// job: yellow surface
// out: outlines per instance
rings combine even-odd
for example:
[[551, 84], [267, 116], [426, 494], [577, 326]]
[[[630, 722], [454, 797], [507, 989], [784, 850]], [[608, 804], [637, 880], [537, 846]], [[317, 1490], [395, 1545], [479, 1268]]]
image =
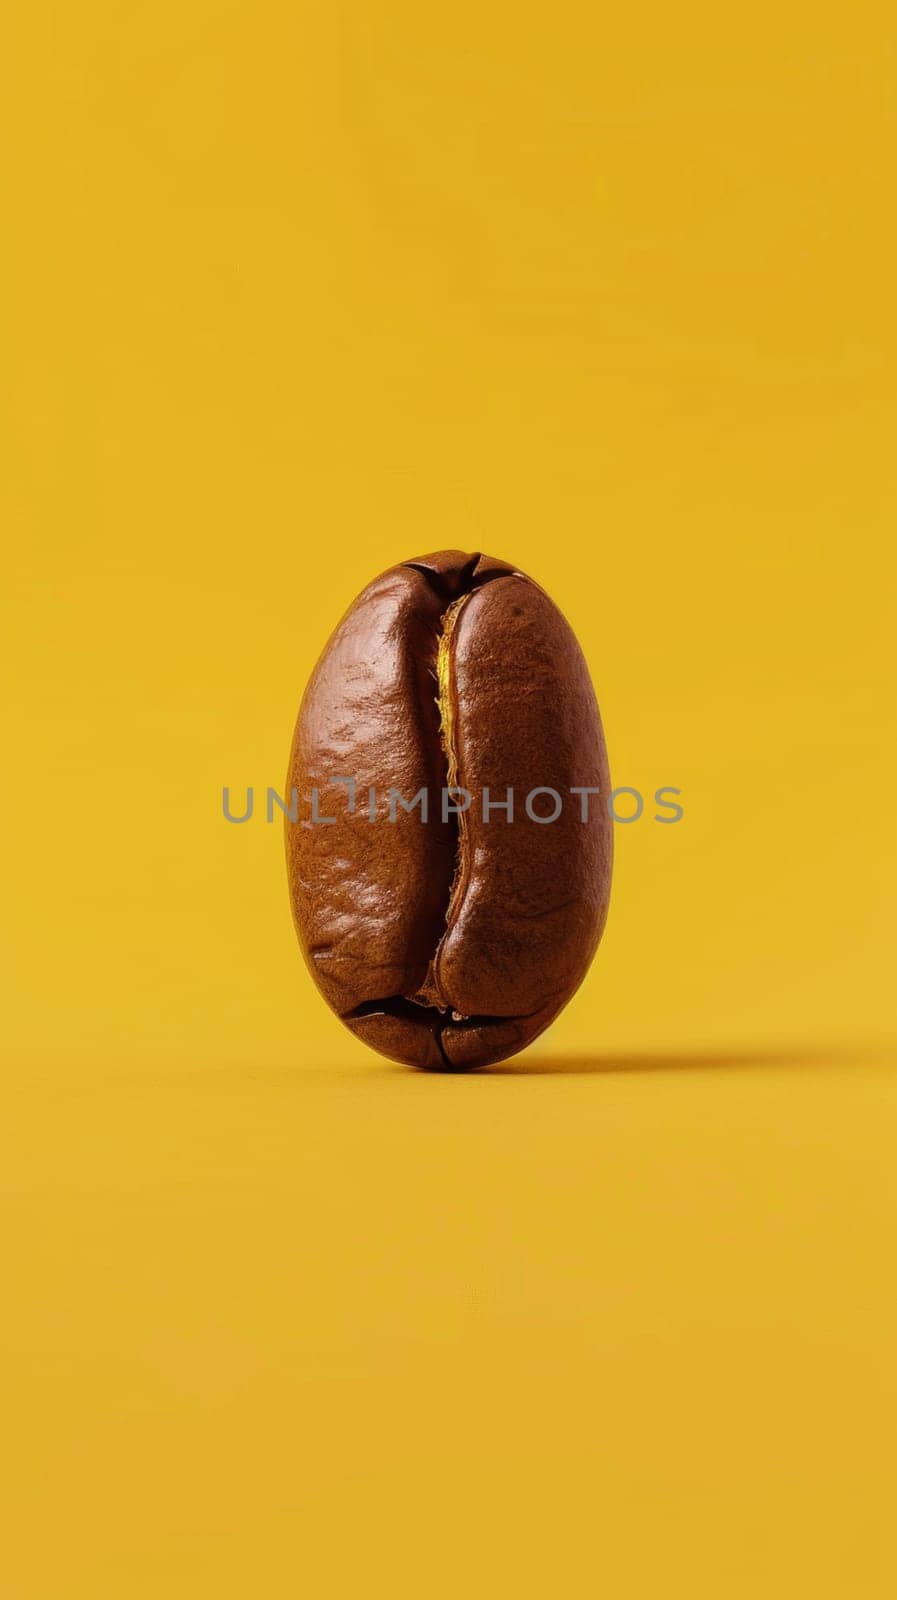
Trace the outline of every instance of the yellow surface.
[[[894, 1037], [893, 306], [894, 22], [885, 4], [646, 7], [377, 4], [12, 3], [5, 8], [2, 81], [4, 677], [4, 1121], [4, 1590], [15, 1600], [321, 1596], [885, 1597], [894, 1593]], [[373, 1058], [325, 1012], [300, 964], [285, 898], [280, 820], [264, 823], [264, 788], [281, 785], [299, 692], [327, 632], [352, 595], [387, 563], [448, 544], [509, 556], [547, 586], [579, 633], [599, 688], [616, 784], [682, 789], [684, 821], [618, 827], [615, 889], [605, 944], [584, 990], [542, 1043], [517, 1064], [473, 1080], [415, 1076]], [[256, 786], [257, 815], [242, 828], [222, 821], [221, 786]]]

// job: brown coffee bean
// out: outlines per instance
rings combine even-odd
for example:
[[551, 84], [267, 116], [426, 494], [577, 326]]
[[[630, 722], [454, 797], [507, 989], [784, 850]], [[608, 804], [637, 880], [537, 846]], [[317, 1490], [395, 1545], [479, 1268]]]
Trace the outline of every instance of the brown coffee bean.
[[448, 550], [394, 567], [372, 582], [351, 606], [324, 649], [301, 703], [291, 754], [287, 788], [298, 792], [298, 821], [286, 823], [289, 888], [299, 939], [315, 981], [330, 1006], [365, 1043], [395, 1060], [431, 1069], [485, 1066], [522, 1050], [552, 1021], [582, 981], [598, 945], [607, 912], [613, 855], [607, 758], [596, 699], [581, 650], [568, 624], [541, 588], [507, 562]]

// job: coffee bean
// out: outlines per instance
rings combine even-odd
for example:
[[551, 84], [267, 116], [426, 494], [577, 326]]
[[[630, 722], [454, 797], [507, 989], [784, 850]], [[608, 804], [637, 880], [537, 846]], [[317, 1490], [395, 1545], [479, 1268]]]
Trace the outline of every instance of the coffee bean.
[[298, 936], [315, 981], [329, 1005], [360, 1039], [386, 1056], [418, 1067], [458, 1069], [488, 1065], [523, 1049], [553, 1020], [584, 978], [604, 928], [610, 888], [612, 848], [607, 758], [598, 707], [582, 652], [571, 629], [547, 594], [522, 572], [495, 558], [447, 550], [396, 566], [373, 581], [349, 608], [324, 650], [301, 702], [286, 789], [299, 791], [299, 821], [286, 824], [289, 889]]

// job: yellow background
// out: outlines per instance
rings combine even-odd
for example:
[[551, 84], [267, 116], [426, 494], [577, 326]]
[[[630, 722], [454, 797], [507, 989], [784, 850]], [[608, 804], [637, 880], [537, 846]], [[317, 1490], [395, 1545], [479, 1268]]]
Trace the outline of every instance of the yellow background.
[[[10, 1600], [322, 1596], [882, 1596], [893, 1593], [895, 1095], [891, 1068], [894, 852], [894, 22], [886, 4], [523, 4], [11, 0], [2, 19], [4, 531], [5, 1128], [4, 1563]], [[683, 789], [684, 822], [618, 827], [615, 892], [604, 946], [583, 991], [547, 1037], [516, 1064], [473, 1078], [420, 1077], [370, 1056], [325, 1011], [301, 965], [286, 904], [280, 827], [222, 822], [221, 786], [281, 784], [297, 700], [317, 652], [352, 595], [386, 564], [448, 544], [507, 555], [546, 585], [576, 627], [597, 681], [616, 784]]]

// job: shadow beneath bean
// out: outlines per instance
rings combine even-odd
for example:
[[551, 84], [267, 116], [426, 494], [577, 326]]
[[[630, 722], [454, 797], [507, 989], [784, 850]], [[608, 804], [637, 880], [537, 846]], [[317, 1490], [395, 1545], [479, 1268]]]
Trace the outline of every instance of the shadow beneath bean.
[[855, 1047], [847, 1045], [825, 1047], [810, 1045], [734, 1050], [719, 1049], [631, 1052], [622, 1051], [597, 1054], [540, 1055], [536, 1053], [523, 1054], [479, 1071], [476, 1075], [570, 1076], [596, 1074], [624, 1074], [687, 1071], [712, 1071], [772, 1068], [812, 1069], [821, 1067], [842, 1068], [865, 1065], [897, 1065], [897, 1047], [859, 1045]]

